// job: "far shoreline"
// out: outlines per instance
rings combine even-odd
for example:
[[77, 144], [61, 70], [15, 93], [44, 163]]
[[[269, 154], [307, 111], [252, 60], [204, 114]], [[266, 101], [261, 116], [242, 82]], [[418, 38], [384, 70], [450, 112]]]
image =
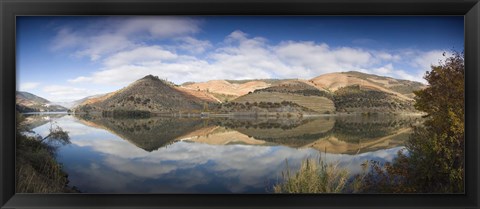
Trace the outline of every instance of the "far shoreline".
[[[405, 116], [418, 117], [425, 116], [425, 113], [415, 112], [338, 112], [326, 114], [318, 113], [320, 114], [312, 113], [290, 112], [240, 112], [218, 113], [203, 112], [199, 113], [198, 112], [194, 113], [165, 112], [160, 113], [150, 112], [148, 117], [168, 117], [191, 118], [272, 118], [270, 119], [279, 118], [305, 118], [326, 117], [349, 116], [361, 116], [365, 117], [376, 116]], [[74, 115], [80, 116], [81, 115], [87, 115], [107, 117], [116, 117], [114, 116], [106, 116], [102, 115], [102, 112], [26, 112], [20, 114], [29, 115], [53, 115], [57, 114]], [[130, 117], [121, 116], [124, 118], [128, 118]], [[131, 111], [134, 112], [135, 110]]]

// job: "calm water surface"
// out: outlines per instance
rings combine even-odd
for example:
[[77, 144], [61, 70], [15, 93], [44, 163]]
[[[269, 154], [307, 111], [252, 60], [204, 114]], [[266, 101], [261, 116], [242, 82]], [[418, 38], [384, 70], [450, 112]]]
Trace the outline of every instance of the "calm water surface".
[[175, 118], [120, 119], [96, 117], [79, 117], [68, 115], [31, 115], [28, 119], [34, 131], [45, 137], [52, 121], [69, 132], [72, 143], [58, 148], [57, 158], [69, 175], [70, 185], [75, 186], [82, 192], [94, 193], [269, 193], [273, 185], [281, 180], [281, 172], [285, 170], [287, 159], [290, 169], [297, 169], [303, 159], [310, 157], [320, 157], [328, 162], [338, 163], [354, 174], [362, 171], [360, 164], [367, 160], [391, 161], [407, 139], [411, 132], [410, 125], [420, 121], [419, 117], [365, 116], [335, 116], [298, 119], [221, 119]]

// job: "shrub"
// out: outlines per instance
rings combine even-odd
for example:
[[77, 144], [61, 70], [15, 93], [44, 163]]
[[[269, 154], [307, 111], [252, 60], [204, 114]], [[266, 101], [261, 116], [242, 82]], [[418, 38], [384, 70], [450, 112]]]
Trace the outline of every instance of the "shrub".
[[346, 188], [348, 177], [348, 173], [346, 169], [339, 168], [337, 164], [328, 164], [321, 160], [305, 159], [301, 164], [300, 169], [294, 173], [288, 168], [288, 160], [286, 163], [286, 171], [282, 172], [283, 182], [274, 186], [274, 192], [277, 193], [337, 193], [341, 192]]

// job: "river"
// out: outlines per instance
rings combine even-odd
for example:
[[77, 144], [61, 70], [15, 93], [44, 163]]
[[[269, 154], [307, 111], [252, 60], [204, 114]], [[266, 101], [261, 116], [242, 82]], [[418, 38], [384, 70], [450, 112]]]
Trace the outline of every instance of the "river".
[[63, 114], [27, 115], [31, 129], [42, 136], [47, 135], [52, 122], [67, 131], [71, 139], [71, 143], [57, 148], [56, 160], [63, 165], [63, 169], [69, 174], [69, 185], [77, 187], [81, 192], [92, 193], [253, 193], [268, 193], [272, 191], [272, 186], [281, 181], [281, 174], [286, 168], [286, 161], [291, 170], [297, 169], [305, 158], [318, 158], [345, 168], [353, 175], [362, 171], [361, 164], [368, 160], [391, 161], [403, 147], [411, 132], [410, 126], [422, 120], [418, 117], [376, 115], [372, 116], [351, 115], [304, 118], [189, 118], [155, 117], [143, 119], [75, 116]]

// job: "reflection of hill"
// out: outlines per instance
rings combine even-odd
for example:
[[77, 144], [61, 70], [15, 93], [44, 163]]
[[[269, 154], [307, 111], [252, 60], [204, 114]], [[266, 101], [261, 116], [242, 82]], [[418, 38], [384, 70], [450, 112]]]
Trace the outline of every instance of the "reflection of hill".
[[252, 121], [247, 125], [243, 126], [231, 127], [235, 130], [248, 136], [254, 137], [256, 139], [285, 145], [293, 147], [299, 147], [303, 146], [328, 135], [334, 126], [335, 120], [329, 117], [321, 117], [323, 118], [308, 119], [296, 121], [297, 120], [278, 120], [256, 121]]
[[343, 117], [338, 117], [335, 124], [334, 130], [335, 136], [338, 140], [343, 141], [350, 143], [358, 143], [361, 141], [366, 141], [388, 136], [396, 133], [399, 129], [409, 128], [411, 124], [418, 122], [420, 118], [416, 117], [396, 117], [388, 116], [352, 117], [347, 116]]
[[211, 127], [204, 128], [193, 132], [187, 135], [183, 136], [178, 139], [185, 140], [200, 143], [204, 143], [214, 145], [222, 145], [237, 144], [260, 145], [265, 145], [266, 143], [265, 141], [259, 140], [248, 136], [237, 131], [218, 126], [209, 126]]
[[180, 140], [217, 145], [239, 144], [260, 145], [278, 144], [296, 148], [309, 147], [330, 153], [354, 154], [401, 146], [407, 140], [411, 130], [410, 125], [422, 120], [418, 117], [398, 117], [377, 116], [365, 117], [357, 116], [348, 116], [324, 117], [302, 119], [298, 118], [271, 119], [263, 118], [259, 119], [219, 118], [202, 119], [198, 118], [180, 118], [160, 117], [141, 119], [109, 118], [102, 117], [84, 118], [83, 123], [88, 125], [105, 129], [147, 151], [152, 151], [169, 144], [176, 140]]
[[84, 121], [87, 125], [103, 128], [124, 139], [130, 142], [138, 147], [150, 152], [173, 142], [176, 138], [201, 128], [203, 123], [201, 119], [181, 118], [170, 118], [160, 117], [141, 119], [125, 119], [102, 117], [95, 118], [89, 118]]
[[412, 130], [410, 126], [420, 121], [421, 119], [417, 117], [388, 117], [381, 116], [377, 117], [338, 117], [331, 135], [318, 140], [306, 146], [330, 153], [335, 153], [352, 154], [361, 153], [402, 146], [409, 136]]
[[305, 146], [306, 147], [311, 147], [321, 151], [324, 151], [328, 153], [341, 154], [353, 154], [369, 152], [402, 146], [407, 139], [411, 132], [411, 128], [403, 128], [390, 135], [387, 136], [369, 140], [365, 142], [351, 143], [339, 140], [338, 138], [333, 135], [319, 140]]
[[65, 116], [67, 114], [24, 114], [23, 116], [25, 119], [22, 123], [25, 125], [27, 129], [31, 130], [38, 127], [43, 125], [53, 120], [53, 119], [57, 119]]

